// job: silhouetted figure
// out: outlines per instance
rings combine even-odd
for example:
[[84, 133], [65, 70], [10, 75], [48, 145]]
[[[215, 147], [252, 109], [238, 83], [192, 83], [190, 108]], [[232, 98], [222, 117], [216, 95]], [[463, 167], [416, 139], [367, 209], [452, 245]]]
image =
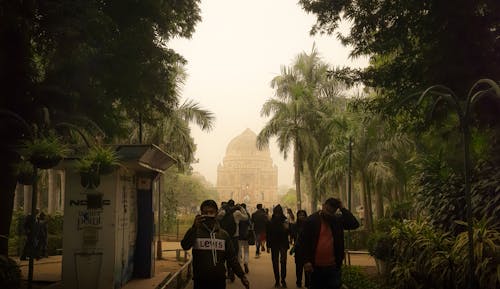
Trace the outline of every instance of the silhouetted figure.
[[[277, 205], [273, 210], [273, 214], [270, 222], [267, 228], [267, 247], [270, 248], [271, 252], [272, 261], [275, 280], [275, 286], [277, 289], [280, 285], [280, 280], [283, 288], [287, 288], [286, 281], [286, 271], [287, 253], [289, 246], [289, 242], [288, 238], [289, 234], [289, 225], [287, 219], [284, 214], [281, 206]], [[280, 270], [280, 266], [281, 264], [281, 272]]]

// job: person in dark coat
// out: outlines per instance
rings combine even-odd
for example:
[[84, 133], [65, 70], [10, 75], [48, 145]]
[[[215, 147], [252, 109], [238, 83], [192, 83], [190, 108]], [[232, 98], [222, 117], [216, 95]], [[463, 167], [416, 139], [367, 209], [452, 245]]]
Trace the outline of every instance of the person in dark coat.
[[[286, 281], [286, 274], [287, 252], [289, 248], [289, 225], [287, 219], [284, 214], [281, 206], [277, 205], [273, 210], [273, 214], [270, 222], [267, 227], [267, 247], [270, 248], [271, 252], [272, 261], [275, 280], [275, 286], [277, 289], [280, 285], [280, 280], [283, 288], [287, 288]], [[281, 265], [281, 275], [280, 270], [279, 265]]]
[[216, 202], [212, 200], [206, 200], [201, 205], [201, 215], [196, 216], [192, 227], [186, 233], [181, 243], [182, 249], [187, 250], [192, 248], [193, 268], [193, 281], [194, 289], [226, 289], [226, 273], [225, 264], [226, 260], [233, 271], [240, 279], [245, 288], [249, 289], [249, 282], [238, 261], [232, 240], [228, 233], [222, 229], [216, 219], [218, 208]]
[[37, 245], [36, 226], [36, 216], [38, 213], [38, 209], [35, 210], [35, 215], [30, 214], [26, 216], [24, 220], [23, 227], [26, 238], [22, 254], [20, 258], [22, 260], [26, 260], [30, 257], [38, 257], [36, 252], [38, 244]]
[[297, 217], [296, 223], [292, 223], [290, 226], [291, 235], [294, 242], [294, 247], [290, 251], [290, 255], [294, 254], [295, 258], [296, 270], [296, 284], [298, 288], [302, 288], [302, 280], [304, 274], [305, 280], [304, 284], [308, 289], [310, 278], [310, 272], [303, 272], [304, 261], [304, 257], [303, 248], [301, 248], [301, 242], [300, 237], [304, 229], [305, 222], [307, 218], [307, 214], [305, 210], [299, 210], [296, 215]]
[[44, 258], [48, 257], [47, 247], [48, 243], [48, 226], [46, 216], [42, 211], [37, 217], [36, 228], [37, 248], [36, 253], [37, 251], [37, 258]]
[[321, 210], [308, 217], [305, 223], [303, 232], [300, 236], [301, 247], [304, 251], [304, 270], [311, 273], [310, 289], [336, 289], [341, 288], [342, 284], [341, 277], [341, 268], [344, 256], [344, 230], [351, 230], [359, 227], [359, 223], [350, 211], [344, 208], [340, 200], [335, 198], [329, 198], [324, 203]]
[[256, 237], [255, 244], [256, 250], [256, 254], [255, 256], [256, 258], [260, 256], [260, 249], [265, 239], [267, 223], [269, 222], [268, 217], [262, 206], [262, 204], [257, 204], [256, 208], [258, 209], [251, 215], [251, 219], [254, 226], [254, 230]]

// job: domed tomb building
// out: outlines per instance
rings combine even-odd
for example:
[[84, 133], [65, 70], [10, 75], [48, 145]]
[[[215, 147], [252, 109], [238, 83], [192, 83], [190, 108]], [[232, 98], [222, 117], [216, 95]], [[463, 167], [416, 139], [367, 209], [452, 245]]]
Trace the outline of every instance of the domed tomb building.
[[231, 140], [226, 149], [226, 153], [222, 164], [218, 164], [217, 175], [217, 190], [219, 194], [220, 201], [225, 201], [232, 199], [237, 203], [246, 203], [249, 210], [254, 211], [257, 203], [262, 203], [264, 207], [271, 208], [273, 205], [278, 203], [277, 192], [277, 166], [273, 164], [268, 146], [260, 150], [257, 148], [256, 143], [257, 136], [253, 131], [247, 128], [243, 133]]

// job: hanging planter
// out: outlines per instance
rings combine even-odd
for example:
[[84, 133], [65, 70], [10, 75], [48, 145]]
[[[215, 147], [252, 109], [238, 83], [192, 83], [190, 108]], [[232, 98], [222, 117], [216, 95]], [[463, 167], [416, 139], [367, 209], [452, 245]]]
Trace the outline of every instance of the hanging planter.
[[92, 189], [98, 187], [100, 183], [100, 176], [112, 173], [119, 165], [119, 160], [116, 153], [113, 149], [100, 146], [97, 146], [90, 149], [87, 155], [82, 158], [77, 164], [77, 168], [80, 173], [81, 180], [81, 184], [83, 187]]
[[69, 151], [66, 145], [61, 142], [60, 139], [54, 136], [45, 137], [37, 138], [31, 141], [26, 142], [24, 146], [23, 153], [30, 162], [36, 167], [42, 169], [47, 169], [51, 168], [55, 166], [67, 155]]
[[30, 162], [24, 160], [20, 162], [14, 167], [15, 175], [16, 173], [17, 177], [18, 183], [25, 185], [32, 185], [34, 182], [36, 177], [34, 167]]

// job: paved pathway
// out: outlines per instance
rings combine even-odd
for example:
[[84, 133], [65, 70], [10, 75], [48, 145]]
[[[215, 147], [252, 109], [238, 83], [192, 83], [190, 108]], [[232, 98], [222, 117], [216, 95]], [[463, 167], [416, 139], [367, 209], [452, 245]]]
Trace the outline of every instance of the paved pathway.
[[[267, 253], [262, 253], [260, 258], [254, 258], [254, 247], [250, 246], [250, 254], [249, 267], [250, 271], [247, 277], [250, 282], [250, 288], [255, 289], [274, 289], [274, 285], [275, 281], [272, 266], [271, 256]], [[293, 289], [297, 288], [295, 282], [296, 282], [295, 271], [295, 261], [293, 256], [287, 255], [287, 274], [286, 281], [289, 289]], [[362, 254], [363, 255], [351, 255], [351, 264], [353, 265], [375, 267], [375, 262], [371, 256]], [[240, 289], [244, 288], [237, 276], [234, 283], [228, 282], [227, 289]], [[193, 289], [192, 281], [185, 289]]]

